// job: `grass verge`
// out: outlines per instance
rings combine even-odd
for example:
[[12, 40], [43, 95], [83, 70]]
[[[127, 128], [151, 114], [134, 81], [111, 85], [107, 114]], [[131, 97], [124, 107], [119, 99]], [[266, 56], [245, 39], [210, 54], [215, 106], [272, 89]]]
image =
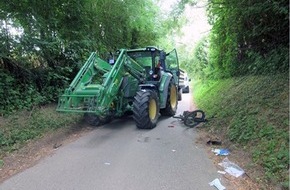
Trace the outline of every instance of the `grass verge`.
[[36, 108], [31, 111], [25, 111], [19, 112], [9, 116], [4, 117], [0, 117], [0, 169], [3, 164], [2, 159], [5, 155], [21, 148], [27, 143], [32, 140], [39, 138], [43, 136], [47, 133], [61, 128], [67, 128], [81, 120], [80, 115], [74, 114], [61, 114], [56, 112], [55, 109], [56, 109], [55, 105]]
[[247, 76], [214, 81], [198, 82], [195, 84], [194, 97], [199, 108], [205, 111], [210, 121], [207, 123], [206, 128], [211, 133], [218, 134], [228, 141], [232, 148], [247, 151], [251, 156], [252, 163], [244, 167], [258, 168], [262, 168], [262, 176], [256, 176], [256, 182], [261, 183], [265, 183], [287, 189], [289, 188], [289, 91], [289, 75], [287, 73], [270, 76]]

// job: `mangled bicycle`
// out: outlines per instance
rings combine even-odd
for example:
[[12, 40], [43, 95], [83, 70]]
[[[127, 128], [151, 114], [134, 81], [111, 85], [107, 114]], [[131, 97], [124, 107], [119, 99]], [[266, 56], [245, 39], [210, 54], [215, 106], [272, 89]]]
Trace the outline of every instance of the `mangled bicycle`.
[[205, 113], [201, 110], [197, 110], [193, 111], [185, 111], [184, 110], [183, 115], [175, 116], [172, 117], [175, 118], [176, 118], [181, 120], [185, 125], [186, 126], [192, 128], [203, 122], [204, 122], [208, 121], [205, 118]]

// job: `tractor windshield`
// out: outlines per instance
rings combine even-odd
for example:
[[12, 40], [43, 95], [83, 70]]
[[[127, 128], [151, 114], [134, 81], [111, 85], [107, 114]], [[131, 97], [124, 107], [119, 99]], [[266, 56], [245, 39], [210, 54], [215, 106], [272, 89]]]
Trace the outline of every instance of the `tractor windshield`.
[[[133, 52], [128, 52], [128, 55], [144, 67], [150, 67], [151, 69], [152, 65], [152, 52], [148, 51], [135, 51]], [[155, 62], [154, 60], [154, 65], [158, 65], [157, 64], [159, 60], [159, 56], [157, 55], [156, 54], [154, 58]]]

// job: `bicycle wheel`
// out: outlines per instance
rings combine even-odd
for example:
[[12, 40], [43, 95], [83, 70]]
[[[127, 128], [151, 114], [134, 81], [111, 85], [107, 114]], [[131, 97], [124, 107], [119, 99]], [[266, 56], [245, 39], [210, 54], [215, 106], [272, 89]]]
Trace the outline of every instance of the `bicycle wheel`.
[[204, 122], [205, 120], [205, 115], [203, 111], [201, 110], [196, 110], [194, 111], [189, 113], [185, 116], [184, 120], [184, 124], [189, 127], [194, 127], [200, 123], [200, 122]]

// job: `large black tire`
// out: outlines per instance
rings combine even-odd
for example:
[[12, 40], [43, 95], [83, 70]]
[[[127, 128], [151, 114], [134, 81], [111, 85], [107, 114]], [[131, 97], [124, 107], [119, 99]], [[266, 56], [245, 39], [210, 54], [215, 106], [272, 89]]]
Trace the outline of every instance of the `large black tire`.
[[104, 117], [100, 117], [92, 113], [85, 113], [84, 115], [84, 119], [89, 125], [94, 126], [100, 126], [110, 122], [111, 120], [112, 119], [108, 116]]
[[151, 129], [155, 127], [159, 116], [159, 102], [158, 97], [155, 91], [151, 90], [141, 90], [139, 91], [138, 91], [135, 97], [133, 104], [133, 117], [135, 121], [137, 128], [144, 129]]
[[166, 116], [174, 116], [176, 113], [178, 102], [178, 91], [177, 87], [173, 81], [172, 79], [168, 87], [168, 94], [167, 99], [166, 106], [165, 108], [160, 110], [161, 115]]

